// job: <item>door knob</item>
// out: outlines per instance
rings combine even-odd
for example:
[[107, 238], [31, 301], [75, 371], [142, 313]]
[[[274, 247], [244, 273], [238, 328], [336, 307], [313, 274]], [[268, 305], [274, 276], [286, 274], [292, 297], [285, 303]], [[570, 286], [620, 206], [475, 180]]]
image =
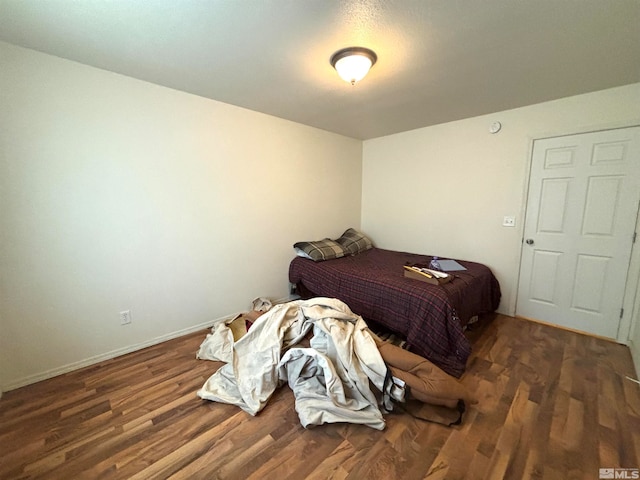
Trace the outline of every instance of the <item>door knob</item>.
[[534, 240], [530, 238], [528, 239], [526, 239], [526, 243], [529, 245], [533, 245], [534, 244]]

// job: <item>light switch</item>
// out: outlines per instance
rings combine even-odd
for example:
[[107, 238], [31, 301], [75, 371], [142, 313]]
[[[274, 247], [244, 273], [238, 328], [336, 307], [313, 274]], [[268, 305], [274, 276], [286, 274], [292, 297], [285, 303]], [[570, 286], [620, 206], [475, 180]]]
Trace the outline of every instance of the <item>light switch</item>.
[[506, 227], [515, 227], [516, 221], [515, 217], [513, 216], [505, 216], [503, 220], [503, 224], [502, 225]]

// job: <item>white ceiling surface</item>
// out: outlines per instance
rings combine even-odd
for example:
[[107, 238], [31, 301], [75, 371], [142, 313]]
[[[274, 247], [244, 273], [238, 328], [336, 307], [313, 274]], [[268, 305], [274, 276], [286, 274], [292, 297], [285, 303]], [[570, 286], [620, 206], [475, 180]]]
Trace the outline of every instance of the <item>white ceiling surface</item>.
[[[0, 40], [118, 73], [360, 139], [366, 139], [640, 81], [640, 0], [179, 0], [0, 0]], [[378, 55], [378, 62], [367, 77], [353, 87], [339, 78], [328, 62], [333, 52], [350, 45], [372, 48]]]

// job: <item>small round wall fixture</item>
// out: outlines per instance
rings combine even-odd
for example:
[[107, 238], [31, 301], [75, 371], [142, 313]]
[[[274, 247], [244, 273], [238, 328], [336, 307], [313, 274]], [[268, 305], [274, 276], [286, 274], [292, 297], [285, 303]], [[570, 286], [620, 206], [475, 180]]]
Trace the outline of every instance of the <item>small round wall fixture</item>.
[[340, 77], [353, 85], [366, 76], [370, 69], [377, 62], [377, 55], [372, 50], [362, 47], [349, 47], [340, 50], [334, 53], [330, 60], [331, 65], [335, 68]]
[[496, 121], [491, 124], [489, 129], [490, 133], [495, 134], [499, 132], [501, 130], [502, 126], [500, 122], [498, 121]]

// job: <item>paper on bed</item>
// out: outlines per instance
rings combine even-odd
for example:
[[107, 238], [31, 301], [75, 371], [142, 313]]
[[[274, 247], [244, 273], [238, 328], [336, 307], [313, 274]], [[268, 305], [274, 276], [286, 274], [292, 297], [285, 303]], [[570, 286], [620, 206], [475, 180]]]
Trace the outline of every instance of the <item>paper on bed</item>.
[[439, 259], [438, 262], [442, 270], [443, 271], [447, 272], [448, 271], [459, 271], [466, 270], [466, 268], [454, 260], [446, 259], [445, 260]]

